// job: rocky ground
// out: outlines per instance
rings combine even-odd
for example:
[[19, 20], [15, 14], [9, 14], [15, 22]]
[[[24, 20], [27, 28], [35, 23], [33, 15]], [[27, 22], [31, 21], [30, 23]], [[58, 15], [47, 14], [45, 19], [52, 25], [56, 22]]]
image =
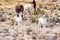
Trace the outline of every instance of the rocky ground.
[[[8, 4], [6, 4], [4, 6], [3, 5], [0, 5], [0, 40], [60, 40], [60, 6], [58, 2], [55, 3], [55, 2], [51, 2], [51, 3], [45, 3], [45, 4], [43, 3], [43, 4], [39, 3], [37, 4], [37, 8], [39, 8], [39, 10], [36, 10], [35, 14], [33, 10], [30, 11], [30, 13], [28, 12], [26, 13], [26, 15], [24, 14], [24, 19], [23, 19], [23, 23], [22, 26], [19, 26], [19, 25], [15, 24], [15, 18], [14, 17], [16, 17], [16, 14], [14, 10], [15, 3], [14, 5], [10, 4], [8, 5]], [[47, 15], [47, 19], [48, 20], [46, 25], [46, 28], [40, 28], [40, 27], [38, 27], [38, 18], [40, 18], [41, 17], [41, 15], [44, 15], [45, 14]], [[5, 6], [5, 7], [4, 6]], [[31, 14], [30, 14], [31, 13]]]

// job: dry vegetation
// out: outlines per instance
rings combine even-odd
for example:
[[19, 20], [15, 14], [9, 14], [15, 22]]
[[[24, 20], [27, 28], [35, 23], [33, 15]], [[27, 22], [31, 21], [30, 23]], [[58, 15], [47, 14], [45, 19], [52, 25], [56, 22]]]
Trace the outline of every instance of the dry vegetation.
[[[16, 22], [14, 21], [14, 17], [16, 16], [15, 12], [13, 12], [14, 11], [14, 6], [17, 4], [17, 0], [0, 0], [0, 7], [2, 7], [3, 9], [2, 11], [3, 13], [2, 13], [2, 16], [3, 14], [6, 14], [5, 16], [3, 16], [3, 18], [2, 18], [2, 22], [0, 22], [0, 36], [1, 38], [0, 38], [1, 40], [7, 40], [10, 39], [13, 40], [13, 39], [16, 39], [16, 40], [32, 40], [32, 39], [36, 39], [36, 40], [49, 40], [50, 39], [50, 40], [54, 40], [56, 38], [58, 40], [60, 36], [60, 23], [59, 22], [60, 22], [60, 20], [58, 20], [55, 22], [55, 24], [51, 25], [47, 23], [47, 25], [48, 27], [47, 28], [41, 28], [37, 26], [38, 24], [37, 24], [38, 23], [38, 20], [37, 20], [39, 17], [41, 17], [39, 14], [43, 14], [46, 13], [48, 16], [52, 16], [52, 17], [48, 18], [48, 21], [52, 19], [52, 17], [57, 19], [58, 17], [56, 18], [56, 16], [59, 16], [60, 17], [60, 11], [59, 8], [60, 8], [60, 0], [58, 2], [50, 2], [51, 0], [48, 0], [46, 1], [47, 0], [43, 1], [43, 0], [36, 0], [37, 3], [37, 7], [38, 5], [41, 5], [41, 7], [40, 10], [38, 10], [36, 11], [37, 14], [34, 15], [32, 15], [29, 17], [30, 19], [29, 21], [26, 19], [26, 20], [23, 20], [23, 22], [24, 23], [23, 26], [21, 28], [18, 28], [17, 22], [16, 25], [14, 26], [14, 22]], [[30, 2], [31, 0], [30, 1], [29, 0], [20, 0], [19, 2], [21, 2], [21, 4], [23, 4], [23, 5]], [[54, 11], [53, 14], [50, 14], [51, 12], [50, 11], [53, 8]], [[11, 7], [11, 10], [9, 11], [9, 10], [7, 10], [8, 9], [8, 7], [10, 8]], [[24, 18], [27, 18], [27, 16], [24, 15]], [[10, 34], [9, 30], [11, 31], [12, 34]], [[8, 13], [10, 12], [11, 14], [7, 14]], [[33, 13], [33, 11], [31, 13]], [[1, 12], [0, 13], [1, 14]], [[38, 14], [38, 13], [40, 13]], [[1, 16], [0, 17], [1, 18]], [[25, 24], [27, 24], [25, 25]], [[56, 8], [56, 9], [55, 9]], [[39, 15], [39, 16], [38, 16]], [[1, 21], [1, 20], [0, 20]], [[50, 25], [50, 26], [49, 26]], [[2, 36], [2, 37], [1, 36]], [[51, 38], [51, 39], [50, 38]]]

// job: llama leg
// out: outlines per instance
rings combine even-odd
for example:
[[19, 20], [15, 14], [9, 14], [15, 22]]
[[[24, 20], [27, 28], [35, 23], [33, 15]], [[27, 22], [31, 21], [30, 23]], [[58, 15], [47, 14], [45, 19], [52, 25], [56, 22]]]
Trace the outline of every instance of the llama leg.
[[19, 32], [21, 28], [21, 24], [19, 23], [18, 23], [18, 30]]
[[14, 22], [14, 28], [16, 26], [16, 22]]
[[23, 27], [22, 26], [22, 22], [19, 23], [19, 28]]
[[47, 25], [43, 24], [43, 28], [46, 28], [46, 26]]
[[41, 23], [38, 23], [38, 27], [41, 28]]
[[41, 23], [40, 22], [40, 27], [43, 28], [43, 24]]

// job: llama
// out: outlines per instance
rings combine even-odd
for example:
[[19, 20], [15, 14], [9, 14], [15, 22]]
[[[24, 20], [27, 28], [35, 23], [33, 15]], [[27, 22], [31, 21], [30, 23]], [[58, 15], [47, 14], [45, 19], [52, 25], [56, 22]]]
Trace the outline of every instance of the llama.
[[33, 9], [33, 4], [25, 4], [24, 7], [24, 11], [28, 10]]
[[22, 26], [22, 19], [21, 14], [17, 14], [16, 22], [17, 22], [19, 26]]
[[47, 21], [45, 17], [45, 14], [44, 16], [38, 19], [38, 26], [41, 28], [45, 28], [46, 26], [46, 21]]

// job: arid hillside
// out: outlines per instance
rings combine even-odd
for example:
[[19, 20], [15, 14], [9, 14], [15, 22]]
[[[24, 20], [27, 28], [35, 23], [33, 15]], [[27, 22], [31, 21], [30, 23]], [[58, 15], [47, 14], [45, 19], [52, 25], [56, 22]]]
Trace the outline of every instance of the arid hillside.
[[[9, 4], [14, 4], [19, 1], [20, 2], [23, 4], [33, 1], [31, 0], [0, 0], [0, 4], [6, 4], [11, 3]], [[42, 4], [47, 3], [55, 3], [56, 5], [56, 3], [60, 4], [60, 0], [36, 0], [36, 2], [37, 4], [42, 3]]]

